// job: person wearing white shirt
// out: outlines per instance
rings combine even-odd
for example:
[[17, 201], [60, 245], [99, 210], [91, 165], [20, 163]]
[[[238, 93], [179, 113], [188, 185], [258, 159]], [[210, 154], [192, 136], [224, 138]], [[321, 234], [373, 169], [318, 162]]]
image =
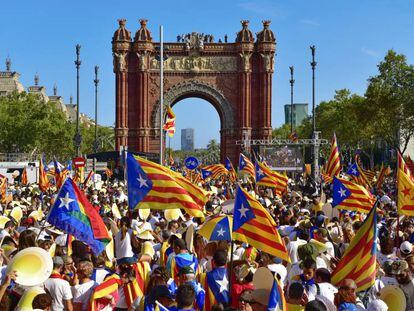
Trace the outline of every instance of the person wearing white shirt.
[[44, 285], [50, 294], [52, 298], [52, 303], [51, 310], [54, 311], [73, 310], [72, 298], [73, 298], [70, 285], [61, 275], [61, 272], [64, 265], [64, 262], [62, 258], [57, 256], [53, 258], [53, 270], [51, 275], [46, 281]]
[[77, 278], [75, 278], [75, 283], [79, 283], [72, 287], [73, 300], [74, 310], [88, 311], [88, 305], [89, 301], [94, 289], [99, 284], [92, 280], [91, 281], [91, 277], [93, 272], [93, 264], [88, 261], [81, 261], [78, 266], [77, 274]]
[[326, 298], [333, 303], [335, 294], [338, 292], [337, 288], [331, 284], [331, 275], [328, 269], [324, 268], [318, 268], [315, 273], [315, 280], [317, 284], [318, 290], [318, 295], [324, 296]]

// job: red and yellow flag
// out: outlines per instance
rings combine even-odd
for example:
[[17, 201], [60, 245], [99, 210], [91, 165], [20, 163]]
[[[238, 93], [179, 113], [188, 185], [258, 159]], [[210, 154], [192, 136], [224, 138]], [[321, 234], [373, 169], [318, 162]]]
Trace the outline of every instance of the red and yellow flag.
[[256, 185], [274, 188], [277, 195], [281, 196], [287, 192], [288, 180], [287, 176], [272, 170], [263, 163], [256, 161], [255, 170], [256, 168]]
[[239, 239], [262, 251], [290, 262], [290, 258], [285, 245], [278, 232], [276, 224], [271, 216], [263, 206], [251, 195], [239, 185], [237, 192], [234, 205], [233, 224], [233, 232], [238, 233], [238, 239]]
[[345, 279], [350, 279], [354, 280], [357, 286], [357, 291], [362, 291], [368, 289], [375, 283], [376, 269], [376, 256], [377, 222], [377, 214], [376, 207], [374, 206], [352, 240], [332, 274], [332, 285], [338, 285]]
[[195, 217], [204, 217], [203, 209], [206, 198], [201, 197], [199, 188], [184, 178], [176, 176], [173, 171], [163, 166], [137, 156], [128, 153], [127, 160], [128, 192], [128, 201], [130, 209], [140, 208], [165, 209], [178, 208], [183, 209], [189, 214]]
[[176, 117], [171, 107], [169, 105], [167, 108], [167, 114], [166, 121], [163, 126], [163, 128], [167, 133], [170, 137], [173, 137], [175, 133], [175, 121]]
[[398, 213], [401, 215], [414, 216], [414, 181], [410, 171], [405, 162], [401, 154], [398, 152], [398, 164], [397, 179], [398, 201]]
[[255, 182], [255, 167], [248, 157], [247, 157], [240, 153], [239, 162], [239, 172], [243, 173], [241, 174], [245, 174], [249, 175]]
[[40, 158], [39, 165], [39, 187], [42, 192], [43, 192], [47, 191], [50, 185], [47, 176], [46, 172], [44, 168], [44, 164], [42, 158]]
[[330, 177], [338, 177], [340, 173], [341, 169], [340, 158], [339, 149], [337, 143], [336, 135], [335, 132], [332, 139], [331, 146], [330, 155], [326, 164], [325, 170], [324, 174], [325, 174]]
[[28, 183], [27, 168], [26, 166], [23, 170], [21, 178], [21, 184], [23, 185], [27, 185]]

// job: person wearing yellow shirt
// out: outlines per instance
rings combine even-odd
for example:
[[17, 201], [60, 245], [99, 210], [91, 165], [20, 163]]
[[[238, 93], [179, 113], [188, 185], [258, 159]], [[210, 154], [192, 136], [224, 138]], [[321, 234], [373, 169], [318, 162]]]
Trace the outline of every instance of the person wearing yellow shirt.
[[312, 205], [311, 209], [315, 214], [320, 211], [322, 211], [323, 204], [320, 200], [320, 198], [314, 197], [312, 201]]

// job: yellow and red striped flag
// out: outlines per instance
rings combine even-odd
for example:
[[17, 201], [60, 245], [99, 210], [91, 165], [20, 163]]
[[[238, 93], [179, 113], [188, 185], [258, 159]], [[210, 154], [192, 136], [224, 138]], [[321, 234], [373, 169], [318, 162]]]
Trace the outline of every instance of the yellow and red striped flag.
[[411, 173], [409, 169], [405, 163], [402, 155], [398, 152], [398, 163], [397, 180], [398, 202], [398, 213], [401, 215], [414, 216], [414, 181], [412, 177]]
[[94, 288], [89, 302], [89, 306], [88, 311], [97, 311], [103, 309], [99, 307], [108, 306], [111, 302], [111, 300], [106, 298], [108, 296], [113, 296], [118, 290], [122, 286], [122, 282], [118, 275], [112, 274], [105, 279], [101, 284]]
[[28, 167], [24, 167], [21, 178], [21, 184], [23, 185], [27, 185], [28, 183], [27, 168]]
[[42, 192], [43, 192], [47, 191], [50, 185], [47, 176], [44, 166], [43, 160], [44, 159], [40, 158], [39, 165], [39, 187]]
[[412, 176], [414, 173], [414, 163], [410, 156], [408, 155], [406, 158], [405, 164], [409, 170]]
[[181, 187], [185, 189], [190, 197], [194, 200], [194, 202], [200, 206], [204, 206], [208, 199], [208, 196], [206, 191], [198, 186], [197, 185], [196, 183], [192, 183], [181, 174], [171, 170], [167, 170], [171, 175]]
[[255, 182], [255, 168], [252, 162], [245, 156], [241, 153], [240, 152], [239, 163], [239, 172], [243, 173], [241, 174], [245, 174], [249, 175]]
[[[142, 208], [163, 209], [169, 209], [178, 208], [183, 209], [189, 214], [195, 217], [204, 217], [203, 210], [204, 205], [194, 199], [194, 194], [187, 192], [188, 189], [194, 189], [192, 183], [184, 184], [184, 178], [178, 180], [172, 176], [172, 171], [165, 167], [132, 154], [128, 152], [127, 159], [128, 193], [128, 201], [130, 209]], [[187, 189], [182, 186], [186, 185]]]
[[374, 197], [366, 188], [351, 181], [334, 177], [333, 180], [333, 200], [332, 205], [337, 207], [340, 209], [344, 209], [350, 211], [358, 211], [364, 213], [369, 213], [375, 201]]
[[256, 173], [256, 184], [260, 186], [270, 187], [275, 189], [277, 196], [281, 196], [287, 192], [288, 178], [284, 175], [277, 172], [273, 171], [263, 163], [256, 161], [255, 169]]
[[358, 162], [354, 162], [356, 163], [352, 164], [346, 173], [351, 176], [351, 177], [354, 181], [356, 183], [366, 188], [371, 188], [371, 184], [368, 179], [367, 177], [359, 165]]
[[207, 178], [216, 179], [223, 175], [227, 175], [228, 172], [224, 165], [220, 164], [215, 164], [213, 165], [208, 165], [202, 168], [201, 170], [202, 178], [205, 179]]
[[376, 187], [378, 190], [382, 188], [382, 185], [384, 181], [386, 176], [389, 175], [390, 171], [390, 170], [389, 166], [385, 167], [383, 163], [382, 163], [380, 171], [377, 179], [376, 186]]
[[335, 133], [334, 133], [331, 144], [330, 155], [326, 164], [324, 174], [328, 175], [330, 177], [338, 177], [340, 173], [341, 169], [340, 157], [339, 150]]
[[338, 285], [345, 279], [350, 279], [354, 280], [357, 286], [357, 291], [362, 291], [368, 289], [375, 283], [376, 271], [376, 255], [377, 247], [376, 243], [377, 235], [377, 214], [376, 207], [373, 207], [364, 222], [351, 241], [343, 256], [332, 273], [332, 285]]
[[233, 223], [233, 232], [237, 232], [240, 239], [254, 247], [262, 251], [290, 262], [290, 259], [284, 242], [281, 238], [277, 229], [276, 224], [271, 216], [261, 204], [245, 190], [239, 186], [237, 190], [234, 206]]
[[173, 137], [175, 133], [175, 121], [176, 117], [171, 107], [169, 105], [167, 108], [167, 114], [166, 121], [163, 126], [163, 128], [167, 133], [170, 137]]
[[237, 175], [233, 165], [231, 161], [228, 157], [226, 157], [225, 162], [225, 167], [228, 171], [229, 173], [229, 177], [232, 182], [236, 181], [237, 177]]

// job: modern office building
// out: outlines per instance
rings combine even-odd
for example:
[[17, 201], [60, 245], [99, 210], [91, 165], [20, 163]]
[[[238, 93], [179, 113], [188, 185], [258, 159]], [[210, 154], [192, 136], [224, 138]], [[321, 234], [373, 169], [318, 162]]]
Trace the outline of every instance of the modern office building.
[[188, 128], [186, 129], [182, 129], [181, 132], [181, 150], [184, 151], [193, 151], [194, 149], [194, 129], [192, 128]]
[[[308, 118], [308, 103], [294, 103], [293, 106], [293, 124], [295, 127], [300, 125], [304, 119]], [[284, 107], [285, 113], [285, 124], [290, 124], [291, 120], [291, 105], [287, 103]]]

